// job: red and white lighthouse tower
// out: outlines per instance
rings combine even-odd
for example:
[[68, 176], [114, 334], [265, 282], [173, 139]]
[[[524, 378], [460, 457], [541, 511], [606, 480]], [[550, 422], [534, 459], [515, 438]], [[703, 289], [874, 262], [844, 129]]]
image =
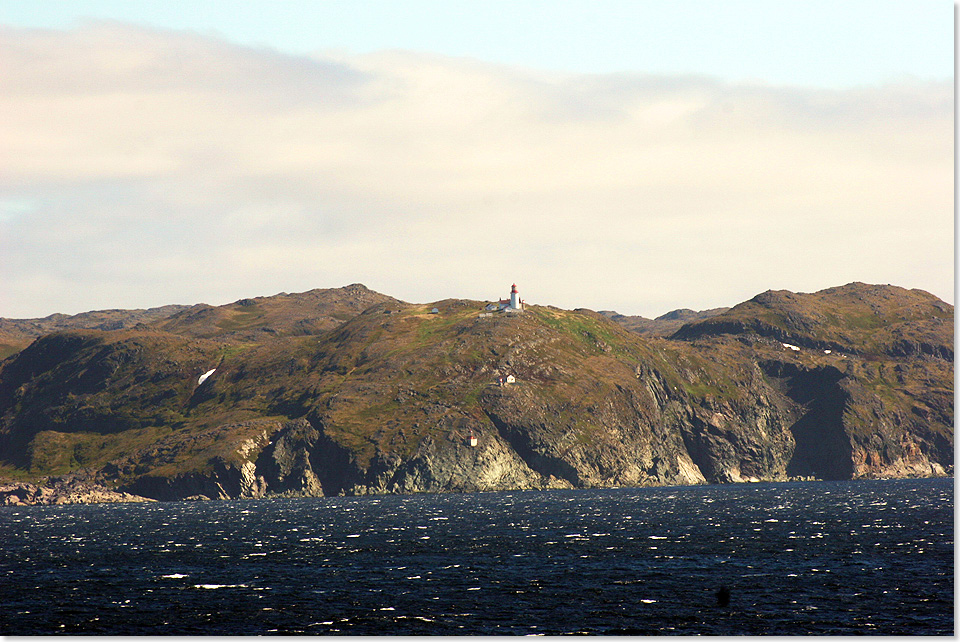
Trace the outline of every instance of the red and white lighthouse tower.
[[512, 286], [510, 296], [510, 307], [514, 309], [520, 309], [520, 303], [518, 297], [518, 293], [516, 284], [514, 283]]

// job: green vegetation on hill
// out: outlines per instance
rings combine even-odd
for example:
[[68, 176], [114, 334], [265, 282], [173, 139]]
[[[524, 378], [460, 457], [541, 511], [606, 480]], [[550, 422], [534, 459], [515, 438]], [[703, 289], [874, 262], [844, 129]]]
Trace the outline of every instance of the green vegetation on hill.
[[853, 354], [899, 356], [926, 354], [953, 359], [952, 335], [953, 307], [925, 292], [894, 287], [853, 283], [846, 286], [831, 288], [811, 294], [800, 294], [784, 291], [768, 291], [723, 313], [685, 325], [672, 336], [678, 340], [718, 334], [754, 334], [805, 347], [838, 350]]

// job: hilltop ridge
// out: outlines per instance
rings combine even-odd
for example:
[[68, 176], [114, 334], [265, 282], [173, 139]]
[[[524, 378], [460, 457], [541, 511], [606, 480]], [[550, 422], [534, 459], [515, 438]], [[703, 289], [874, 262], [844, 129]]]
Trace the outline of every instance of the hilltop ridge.
[[131, 327], [139, 323], [149, 323], [175, 314], [187, 308], [183, 305], [167, 305], [148, 309], [118, 309], [94, 311], [71, 315], [57, 313], [39, 319], [16, 319], [0, 318], [0, 359], [14, 354], [28, 345], [36, 338], [55, 331], [82, 329], [117, 330]]
[[689, 339], [702, 336], [723, 334], [764, 336], [806, 347], [844, 351], [854, 354], [880, 353], [895, 356], [927, 354], [953, 360], [953, 306], [922, 290], [908, 290], [894, 286], [871, 285], [856, 282], [840, 287], [834, 287], [810, 294], [769, 290], [724, 312], [685, 325], [672, 335], [675, 339]]

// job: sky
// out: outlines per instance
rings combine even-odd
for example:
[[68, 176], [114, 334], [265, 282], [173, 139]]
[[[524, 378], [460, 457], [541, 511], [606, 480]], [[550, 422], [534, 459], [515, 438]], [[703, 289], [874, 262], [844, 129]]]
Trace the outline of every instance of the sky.
[[528, 303], [656, 316], [674, 309], [731, 306], [770, 288], [809, 292], [854, 281], [920, 288], [954, 303], [954, 4], [941, 0], [770, 2], [766, 0], [425, 1], [1, 1], [0, 6], [0, 317], [27, 318], [100, 309], [207, 303], [358, 283], [410, 302], [506, 297], [513, 282]]

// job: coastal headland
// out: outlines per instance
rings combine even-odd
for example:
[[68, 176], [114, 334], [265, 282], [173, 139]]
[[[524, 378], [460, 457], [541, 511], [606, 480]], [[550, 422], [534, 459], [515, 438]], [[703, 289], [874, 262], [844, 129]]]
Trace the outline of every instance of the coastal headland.
[[734, 307], [699, 312], [679, 310], [655, 319], [526, 303], [516, 296], [491, 302], [453, 299], [413, 305], [358, 285], [241, 300], [224, 306], [193, 305], [0, 322], [0, 501], [7, 504], [243, 498], [695, 484], [818, 479], [822, 480], [953, 475], [953, 307], [929, 293], [886, 285], [853, 283], [810, 294], [770, 290]]

